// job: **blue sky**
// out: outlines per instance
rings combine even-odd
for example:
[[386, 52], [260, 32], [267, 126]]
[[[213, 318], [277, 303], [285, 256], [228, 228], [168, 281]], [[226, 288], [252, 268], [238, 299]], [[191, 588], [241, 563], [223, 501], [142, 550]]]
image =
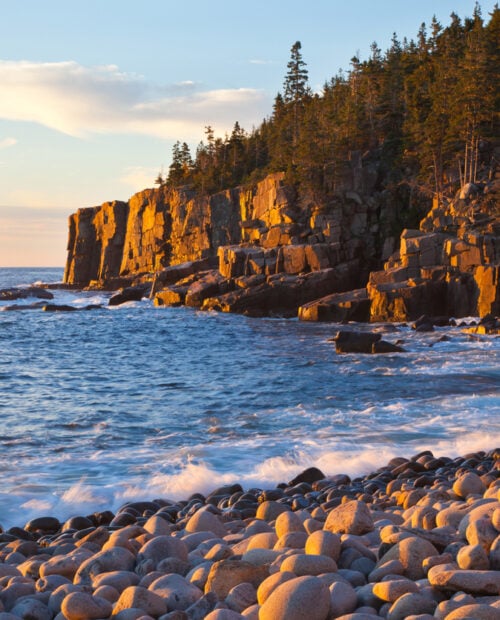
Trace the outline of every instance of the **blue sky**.
[[[350, 2], [335, 0], [255, 0], [251, 3], [234, 0], [160, 0], [27, 0], [0, 3], [0, 266], [64, 265], [68, 215], [77, 209], [116, 199], [126, 200], [135, 192], [152, 185], [159, 170], [168, 168], [172, 145], [178, 138], [194, 147], [203, 137], [204, 126], [210, 124], [219, 136], [230, 130], [236, 120], [248, 131], [270, 113], [274, 96], [281, 88], [291, 45], [300, 39], [312, 88], [317, 89], [340, 69], [348, 70], [351, 56], [367, 57], [373, 40], [385, 51], [392, 36], [415, 38], [421, 22], [429, 24], [433, 15], [445, 26], [453, 10], [463, 18], [472, 14], [474, 2], [462, 0], [354, 0]], [[485, 19], [495, 0], [480, 2]]]

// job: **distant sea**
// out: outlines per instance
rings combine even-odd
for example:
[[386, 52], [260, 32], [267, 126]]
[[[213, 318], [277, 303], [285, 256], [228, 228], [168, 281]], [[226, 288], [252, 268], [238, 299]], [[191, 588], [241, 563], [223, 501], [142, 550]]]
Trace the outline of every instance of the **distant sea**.
[[[423, 449], [450, 456], [500, 446], [500, 337], [467, 335], [457, 326], [419, 335], [408, 325], [397, 325], [383, 336], [390, 341], [402, 340], [407, 353], [370, 356], [336, 354], [331, 340], [340, 325], [202, 312], [187, 308], [155, 308], [148, 299], [109, 308], [107, 293], [54, 291], [56, 302], [74, 305], [103, 304], [102, 309], [69, 313], [47, 313], [40, 310], [0, 311], [0, 525], [22, 525], [32, 517], [49, 514], [61, 518], [115, 508], [132, 499], [185, 498], [194, 492], [206, 492], [223, 483], [240, 482], [246, 487], [270, 488], [314, 464], [326, 474], [345, 473], [356, 475], [370, 472], [396, 455], [410, 456]], [[62, 269], [0, 269], [0, 288], [62, 280]], [[386, 329], [381, 325], [357, 326], [352, 329]], [[20, 302], [0, 302], [1, 307]]]

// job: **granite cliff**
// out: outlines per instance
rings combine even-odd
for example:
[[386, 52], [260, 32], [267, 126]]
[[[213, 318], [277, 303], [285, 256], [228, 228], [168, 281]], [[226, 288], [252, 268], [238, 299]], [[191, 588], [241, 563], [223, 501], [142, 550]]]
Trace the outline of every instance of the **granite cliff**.
[[[454, 198], [415, 203], [415, 198], [396, 190], [380, 190], [377, 181], [379, 174], [376, 163], [355, 152], [346, 166], [344, 179], [327, 200], [319, 200], [311, 195], [298, 193], [286, 183], [284, 173], [273, 174], [251, 187], [239, 187], [209, 196], [197, 194], [188, 186], [175, 189], [164, 186], [136, 193], [128, 202], [108, 202], [99, 207], [81, 209], [69, 218], [68, 259], [64, 277], [66, 284], [114, 289], [141, 283], [141, 291], [148, 291], [157, 305], [188, 305], [202, 308], [259, 315], [278, 313], [307, 320], [351, 320], [394, 321], [416, 319], [424, 312], [432, 316], [460, 316], [500, 314], [500, 210], [498, 206], [499, 173], [495, 166], [481, 183], [464, 186]], [[428, 211], [418, 227], [402, 229], [413, 213]]]

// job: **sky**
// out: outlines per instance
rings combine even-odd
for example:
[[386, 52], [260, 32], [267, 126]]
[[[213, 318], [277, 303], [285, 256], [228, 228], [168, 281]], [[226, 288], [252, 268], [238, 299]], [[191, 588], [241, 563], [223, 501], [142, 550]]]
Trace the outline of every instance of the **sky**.
[[[63, 266], [66, 259], [67, 217], [79, 208], [98, 205], [110, 200], [126, 200], [134, 193], [152, 185], [160, 170], [167, 171], [174, 141], [186, 141], [194, 151], [208, 124], [222, 137], [236, 122], [249, 131], [271, 113], [273, 99], [281, 89], [292, 44], [300, 40], [312, 90], [317, 90], [341, 69], [346, 71], [354, 54], [365, 60], [374, 41], [385, 51], [395, 31], [400, 40], [415, 38], [422, 21], [429, 25], [434, 14], [445, 27], [453, 10], [462, 18], [472, 15], [475, 2], [463, 0], [286, 0], [175, 0], [24, 0], [20, 2], [0, 0], [0, 266]], [[497, 0], [483, 0], [480, 4], [485, 20]]]

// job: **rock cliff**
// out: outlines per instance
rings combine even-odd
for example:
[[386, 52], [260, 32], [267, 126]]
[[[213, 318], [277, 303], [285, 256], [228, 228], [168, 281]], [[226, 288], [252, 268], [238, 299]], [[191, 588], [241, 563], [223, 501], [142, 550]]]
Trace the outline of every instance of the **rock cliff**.
[[157, 305], [185, 305], [257, 315], [279, 313], [307, 320], [350, 320], [397, 321], [412, 320], [424, 313], [434, 316], [459, 316], [500, 314], [500, 210], [498, 206], [499, 173], [492, 169], [489, 180], [462, 188], [453, 200], [436, 199], [418, 228], [400, 230], [409, 217], [408, 199], [394, 191], [378, 191], [376, 165], [353, 153], [342, 184], [327, 202], [297, 192], [285, 183], [284, 173], [273, 174], [251, 187], [241, 187], [208, 196], [196, 194], [190, 187], [147, 189], [135, 195], [127, 202], [108, 202], [99, 207], [81, 209], [70, 217], [67, 267], [64, 278], [67, 284], [116, 288], [138, 281], [151, 281], [151, 294]]

